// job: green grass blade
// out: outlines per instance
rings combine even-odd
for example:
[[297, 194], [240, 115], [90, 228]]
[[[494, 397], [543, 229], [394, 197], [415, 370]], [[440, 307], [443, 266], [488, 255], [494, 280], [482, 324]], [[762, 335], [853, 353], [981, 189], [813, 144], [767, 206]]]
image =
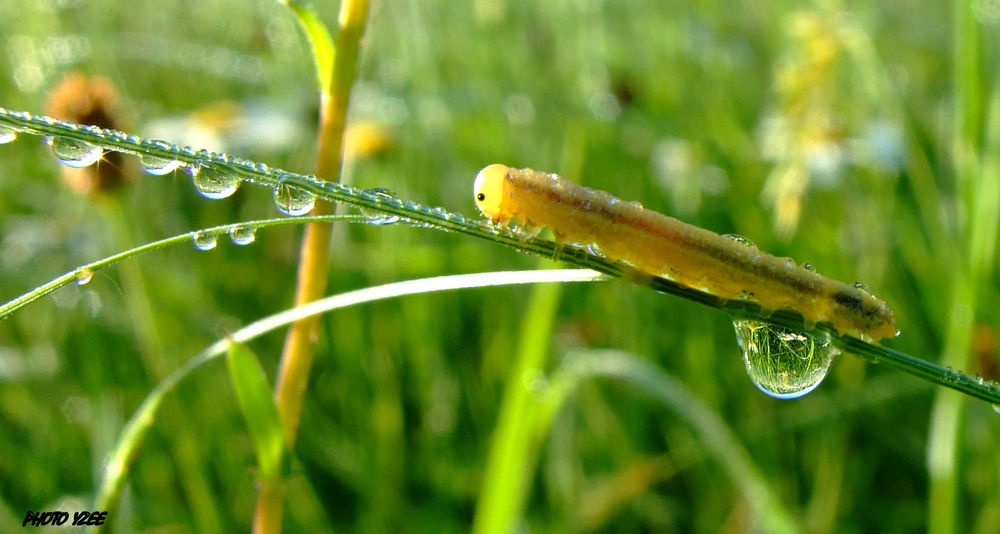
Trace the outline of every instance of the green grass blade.
[[109, 515], [113, 515], [113, 511], [117, 504], [119, 496], [132, 465], [149, 430], [156, 421], [156, 415], [165, 397], [180, 381], [194, 370], [211, 360], [216, 356], [203, 353], [189, 360], [165, 378], [151, 391], [124, 428], [104, 467], [104, 475], [95, 500], [95, 510], [110, 510]]
[[719, 461], [751, 507], [764, 531], [779, 533], [799, 532], [798, 526], [778, 499], [772, 493], [766, 481], [758, 471], [749, 453], [741, 444], [719, 415], [695, 398], [682, 383], [648, 361], [626, 353], [608, 350], [583, 352], [567, 355], [566, 363], [553, 374], [544, 404], [535, 425], [536, 436], [546, 435], [552, 420], [561, 408], [566, 398], [575, 391], [582, 380], [594, 377], [619, 379], [644, 391], [683, 418], [697, 434], [700, 442]]
[[476, 534], [502, 534], [514, 530], [515, 523], [522, 513], [533, 469], [531, 431], [530, 421], [534, 420], [537, 404], [532, 397], [536, 394], [531, 377], [541, 374], [547, 363], [549, 348], [560, 293], [558, 285], [540, 285], [535, 288], [521, 327], [521, 337], [517, 347], [516, 359], [507, 376], [497, 422], [491, 441], [472, 530]]
[[[948, 335], [942, 361], [949, 366], [963, 367], [967, 364], [971, 350], [974, 314], [977, 304], [976, 288], [983, 287], [993, 269], [998, 231], [1000, 227], [1000, 87], [992, 92], [985, 141], [979, 171], [970, 176], [968, 186], [974, 190], [970, 199], [970, 219], [967, 231], [966, 259], [963, 272], [956, 273], [952, 309], [949, 318]], [[966, 529], [968, 524], [963, 524], [959, 510], [960, 488], [959, 457], [965, 415], [966, 398], [949, 391], [940, 391], [935, 400], [930, 427], [928, 453], [928, 467], [931, 483], [928, 513], [929, 532], [943, 533]], [[973, 139], [975, 128], [966, 123], [962, 138]], [[968, 77], [976, 70], [966, 70]], [[968, 118], [974, 124], [978, 119]], [[965, 160], [964, 165], [973, 165]]]
[[270, 384], [256, 356], [244, 345], [237, 343], [231, 343], [227, 360], [229, 373], [237, 398], [253, 439], [258, 461], [260, 479], [273, 479], [281, 476], [281, 466], [285, 451], [283, 430]]
[[306, 35], [315, 64], [318, 85], [323, 95], [328, 94], [331, 87], [333, 67], [336, 52], [333, 39], [328, 29], [310, 3], [296, 0], [279, 0], [290, 8]]

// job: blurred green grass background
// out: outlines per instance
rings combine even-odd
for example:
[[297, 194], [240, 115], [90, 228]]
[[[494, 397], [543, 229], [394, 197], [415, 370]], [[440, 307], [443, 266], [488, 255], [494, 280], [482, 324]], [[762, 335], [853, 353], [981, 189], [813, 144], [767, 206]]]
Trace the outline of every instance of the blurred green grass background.
[[[347, 179], [356, 186], [392, 188], [399, 196], [474, 215], [470, 184], [478, 169], [492, 162], [551, 171], [718, 232], [745, 235], [766, 251], [811, 263], [829, 278], [864, 281], [896, 311], [902, 336], [886, 345], [937, 362], [945, 334], [955, 250], [940, 247], [965, 217], [951, 162], [952, 31], [950, 6], [936, 3], [654, 2], [480, 1], [373, 3], [350, 115], [359, 136], [386, 140], [384, 148], [348, 163]], [[520, 287], [417, 296], [333, 313], [325, 318], [303, 417], [285, 520], [287, 532], [462, 532], [470, 529], [493, 431], [531, 290]], [[63, 289], [0, 323], [0, 525], [16, 528], [27, 510], [85, 509], [120, 427], [161, 377], [226, 332], [291, 304], [300, 228], [262, 230], [252, 246], [158, 250], [98, 274], [88, 285]], [[729, 318], [691, 303], [620, 283], [565, 286], [548, 350], [552, 369], [574, 348], [614, 348], [647, 358], [675, 377], [730, 425], [781, 502], [807, 532], [911, 532], [927, 528], [928, 481], [926, 453], [933, 388], [913, 378], [842, 356], [823, 385], [800, 401], [767, 398], [747, 379]], [[158, 3], [0, 0], [0, 106], [44, 113], [48, 92], [71, 70], [109, 78], [118, 89], [125, 130], [146, 135], [169, 122], [218, 149], [290, 170], [309, 173], [314, 158], [315, 82], [305, 43], [286, 7], [264, 0]], [[749, 532], [756, 525], [737, 488], [682, 419], [621, 382], [591, 381], [577, 391], [543, 444], [520, 529], [526, 532]], [[48, 148], [28, 137], [0, 149], [0, 299], [14, 297], [78, 265], [145, 242], [205, 226], [276, 215], [269, 190], [245, 186], [232, 198], [214, 202], [197, 195], [187, 175], [141, 176], [107, 199], [83, 197], [64, 188]], [[216, 363], [181, 384], [139, 456], [119, 514], [121, 532], [225, 532], [249, 529], [255, 496], [252, 446], [223, 365]], [[338, 225], [329, 293], [424, 276], [536, 267], [538, 260], [474, 240], [422, 229]], [[960, 431], [959, 510], [962, 531], [1000, 532], [1000, 453], [996, 415], [987, 404], [971, 402]], [[996, 275], [992, 269], [977, 293], [975, 355], [966, 371], [996, 379]], [[997, 15], [986, 1], [975, 4], [983, 33], [987, 94], [997, 90]], [[273, 378], [283, 338], [274, 334], [251, 345]], [[220, 115], [264, 116], [252, 129], [264, 142], [219, 126]], [[332, 25], [338, 6], [321, 3], [316, 7]]]

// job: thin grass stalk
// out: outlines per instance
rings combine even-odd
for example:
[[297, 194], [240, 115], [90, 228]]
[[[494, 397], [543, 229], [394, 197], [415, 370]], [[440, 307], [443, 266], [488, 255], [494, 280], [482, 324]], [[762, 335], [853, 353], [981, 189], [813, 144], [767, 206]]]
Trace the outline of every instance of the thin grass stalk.
[[[952, 154], [959, 197], [959, 213], [968, 213], [968, 221], [960, 221], [958, 234], [964, 245], [964, 253], [955, 270], [942, 365], [962, 369], [968, 364], [976, 305], [976, 290], [985, 278], [991, 259], [983, 260], [979, 250], [984, 247], [993, 250], [996, 238], [996, 218], [984, 216], [999, 207], [996, 199], [987, 197], [989, 177], [981, 175], [979, 162], [983, 136], [982, 67], [982, 41], [980, 28], [971, 0], [956, 0], [954, 7], [954, 127]], [[932, 412], [928, 448], [928, 466], [930, 481], [928, 512], [928, 532], [935, 534], [951, 533], [959, 529], [957, 508], [958, 490], [958, 456], [966, 404], [965, 397], [953, 391], [942, 390], [937, 393]]]
[[[361, 37], [367, 20], [368, 0], [343, 0], [341, 4], [330, 91], [322, 91], [316, 175], [334, 182], [340, 181], [343, 158], [343, 139], [351, 88], [354, 82]], [[288, 450], [293, 449], [302, 409], [302, 403], [314, 354], [319, 328], [319, 317], [309, 317], [292, 325], [287, 335], [281, 360], [276, 388], [276, 400], [284, 429]], [[326, 293], [329, 267], [329, 251], [332, 223], [314, 222], [307, 225], [301, 249], [295, 300], [296, 305], [302, 305], [322, 297]], [[283, 479], [263, 480], [258, 500], [254, 531], [260, 533], [280, 533], [285, 490]], [[318, 216], [333, 214], [334, 205], [320, 199], [313, 211]]]
[[540, 378], [547, 364], [551, 336], [560, 295], [559, 284], [546, 284], [535, 286], [522, 326], [516, 359], [510, 371], [505, 385], [496, 427], [491, 442], [472, 529], [473, 534], [505, 533], [515, 531], [515, 522], [521, 514], [533, 470], [532, 446], [533, 428], [531, 424], [539, 407], [536, 397], [542, 393], [536, 389], [534, 377]]
[[555, 371], [540, 401], [532, 427], [536, 441], [540, 441], [548, 432], [553, 420], [559, 413], [568, 398], [576, 393], [582, 380], [600, 377], [618, 379], [650, 394], [665, 406], [674, 411], [691, 426], [699, 443], [720, 463], [733, 483], [740, 491], [755, 516], [760, 528], [750, 530], [777, 533], [793, 533], [801, 530], [758, 469], [752, 457], [720, 415], [701, 402], [678, 380], [645, 359], [618, 350], [587, 350], [567, 354], [562, 365]]
[[[199, 460], [193, 428], [187, 424], [185, 414], [194, 413], [188, 399], [176, 397], [165, 405], [161, 416], [165, 427], [171, 429], [170, 446], [179, 482], [200, 532], [210, 534], [224, 532], [219, 503], [206, 476], [204, 464]], [[151, 382], [158, 383], [168, 375], [168, 369], [175, 364], [167, 358], [168, 349], [164, 346], [159, 317], [149, 298], [149, 290], [142, 270], [136, 262], [125, 262], [121, 267], [123, 293], [144, 368]], [[137, 242], [120, 199], [108, 199], [101, 206], [106, 224], [112, 233], [114, 242], [124, 244]]]

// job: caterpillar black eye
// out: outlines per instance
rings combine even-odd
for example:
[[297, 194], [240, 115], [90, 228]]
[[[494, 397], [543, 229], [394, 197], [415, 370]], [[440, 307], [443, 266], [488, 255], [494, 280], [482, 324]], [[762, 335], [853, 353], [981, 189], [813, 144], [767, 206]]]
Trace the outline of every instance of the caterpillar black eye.
[[504, 198], [505, 182], [509, 168], [500, 164], [493, 164], [480, 171], [476, 178], [473, 188], [474, 196], [477, 206], [484, 215], [495, 221], [504, 219], [503, 212], [505, 208], [502, 204]]

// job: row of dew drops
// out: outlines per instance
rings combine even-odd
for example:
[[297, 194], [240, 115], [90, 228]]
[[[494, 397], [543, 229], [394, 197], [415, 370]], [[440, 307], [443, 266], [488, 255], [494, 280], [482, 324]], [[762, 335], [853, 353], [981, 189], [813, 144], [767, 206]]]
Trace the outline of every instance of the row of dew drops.
[[[393, 211], [406, 211], [439, 220], [441, 224], [433, 224], [358, 206], [366, 223], [374, 225], [392, 225], [400, 222], [419, 227], [435, 227], [443, 230], [483, 225], [480, 221], [468, 220], [460, 214], [398, 198], [388, 188], [359, 189], [272, 169], [265, 164], [229, 158], [225, 155], [179, 147], [164, 141], [145, 139], [115, 131], [71, 123], [23, 112], [11, 111], [0, 108], [0, 119], [8, 117], [22, 124], [12, 125], [8, 121], [0, 122], [0, 144], [12, 142], [22, 133], [42, 136], [58, 160], [69, 167], [84, 168], [99, 162], [107, 151], [116, 151], [137, 156], [141, 167], [151, 175], [165, 175], [181, 169], [191, 176], [195, 190], [208, 199], [223, 199], [233, 195], [244, 181], [258, 182], [263, 175], [273, 191], [273, 198], [278, 211], [290, 216], [304, 216], [313, 210], [318, 196], [293, 182], [302, 182], [308, 187], [318, 187]], [[55, 134], [52, 130], [64, 130], [110, 140], [106, 145]], [[235, 244], [252, 243], [252, 229], [229, 235]], [[205, 250], [211, 249], [211, 235], [196, 235], [196, 247]], [[182, 155], [183, 159], [155, 156], [148, 153], [146, 146], [156, 152]]]
[[[203, 196], [210, 199], [223, 199], [235, 194], [243, 180], [233, 173], [223, 171], [208, 163], [198, 163], [187, 165], [180, 161], [145, 155], [139, 155], [139, 162], [144, 171], [152, 175], [167, 175], [182, 167], [191, 176], [195, 189]], [[105, 151], [105, 147], [65, 137], [48, 136], [45, 140], [58, 160], [69, 167], [80, 168], [91, 166], [101, 160]], [[274, 190], [274, 200], [279, 211], [291, 216], [305, 215], [313, 209], [317, 197], [308, 191], [280, 184]]]
[[[749, 377], [761, 391], [775, 398], [788, 399], [800, 397], [814, 390], [826, 376], [834, 360], [842, 352], [827, 338], [821, 338], [754, 320], [737, 319], [734, 323], [737, 339]], [[138, 154], [140, 166], [150, 175], [166, 175], [183, 168], [191, 177], [195, 188], [202, 196], [211, 199], [224, 199], [234, 194], [244, 180], [237, 175], [219, 168], [210, 161], [187, 164], [179, 160], [162, 158], [145, 154]], [[116, 149], [62, 136], [45, 136], [44, 140], [60, 163], [75, 168], [89, 167], [102, 159], [106, 150]], [[399, 199], [389, 190], [378, 188], [365, 190], [353, 190], [356, 196], [391, 207], [406, 209], [461, 224], [466, 222], [462, 215]], [[302, 216], [312, 211], [317, 197], [312, 192], [279, 181], [272, 191], [277, 210], [289, 216]], [[388, 225], [403, 221], [415, 226], [431, 226], [423, 223], [376, 211], [361, 210], [367, 223], [377, 225]], [[228, 230], [230, 241], [237, 245], [248, 245], [256, 240], [256, 229], [252, 226], [237, 226]], [[193, 233], [194, 246], [203, 252], [217, 247], [219, 232], [202, 231]], [[18, 137], [18, 131], [0, 123], [0, 144], [10, 143]], [[1000, 385], [975, 375], [970, 379], [1000, 392]], [[90, 271], [82, 271], [76, 283], [86, 284], [94, 274]], [[958, 382], [964, 375], [948, 368], [949, 380]], [[754, 244], [740, 236], [727, 236], [752, 248]], [[156, 142], [162, 149], [179, 150], [176, 146], [163, 142]], [[587, 247], [592, 254], [603, 256], [600, 250]], [[806, 264], [802, 268], [815, 272], [812, 265]], [[858, 288], [868, 291], [862, 284], [855, 284]], [[1000, 405], [993, 408], [1000, 412]]]
[[[195, 189], [203, 196], [209, 199], [226, 199], [237, 191], [244, 180], [237, 173], [218, 167], [218, 157], [227, 162], [226, 155], [216, 155], [216, 160], [207, 152], [193, 152], [185, 151], [185, 155], [195, 158], [203, 157], [205, 161], [192, 163], [140, 153], [136, 154], [144, 171], [152, 175], [166, 175], [178, 170], [184, 170], [191, 177]], [[130, 152], [113, 146], [107, 147], [73, 138], [51, 135], [45, 135], [44, 140], [60, 163], [73, 168], [83, 168], [91, 166], [101, 161], [106, 151]], [[273, 188], [274, 203], [279, 211], [290, 216], [301, 216], [310, 213], [314, 207], [317, 199], [316, 195], [299, 187], [285, 183], [280, 178]], [[368, 190], [376, 201], [398, 208], [406, 207], [454, 221], [457, 214], [451, 214], [440, 208], [432, 209], [418, 204], [398, 201], [388, 189]], [[369, 224], [380, 225], [393, 224], [404, 219], [397, 216], [365, 209], [363, 214]], [[0, 124], [0, 145], [16, 140], [20, 132], [8, 125]], [[235, 244], [248, 244], [253, 242], [252, 233], [248, 230], [231, 234]], [[183, 149], [165, 142], [150, 141], [157, 148], [180, 153]], [[207, 235], [197, 243], [199, 249], [209, 250]], [[255, 164], [255, 170], [265, 172], [270, 170], [265, 164]], [[386, 202], [389, 198], [396, 202]], [[353, 189], [346, 186], [340, 186], [346, 189]]]
[[[40, 121], [47, 125], [79, 131], [84, 130], [98, 138], [118, 133], [130, 144], [137, 145], [134, 149], [124, 149], [114, 146], [106, 146], [63, 136], [39, 133], [29, 128], [20, 129], [0, 123], [0, 144], [11, 143], [22, 133], [41, 135], [59, 162], [73, 168], [84, 168], [99, 163], [107, 151], [117, 151], [136, 155], [145, 173], [160, 176], [182, 169], [190, 176], [196, 190], [204, 197], [215, 200], [228, 198], [236, 192], [245, 179], [240, 177], [238, 172], [226, 169], [219, 163], [237, 163], [226, 155], [181, 148], [163, 141], [149, 140], [92, 127], [86, 127], [20, 112], [9, 112], [0, 108], [0, 114], [9, 114], [23, 120]], [[356, 198], [391, 209], [410, 211], [458, 225], [476, 224], [460, 214], [450, 212], [440, 207], [431, 207], [396, 197], [392, 191], [384, 188], [359, 189], [344, 185], [317, 181], [313, 185], [322, 184], [326, 187], [335, 187]], [[277, 183], [272, 187], [274, 204], [280, 212], [290, 216], [305, 216], [314, 209], [317, 197], [314, 193], [292, 184], [293, 178], [309, 181], [312, 177], [277, 172]], [[395, 224], [400, 222], [419, 227], [431, 227], [435, 225], [379, 211], [359, 207], [365, 223], [378, 226]], [[246, 245], [254, 242], [256, 230], [253, 226], [240, 226], [229, 231], [230, 240], [236, 245]], [[205, 232], [193, 233], [194, 246], [200, 250], [211, 250], [217, 246], [219, 232]], [[178, 159], [155, 156], [142, 152], [141, 145], [149, 145], [161, 150], [185, 155], [190, 163]], [[238, 166], [250, 166], [258, 173], [275, 174], [275, 170], [261, 163], [239, 161]]]

